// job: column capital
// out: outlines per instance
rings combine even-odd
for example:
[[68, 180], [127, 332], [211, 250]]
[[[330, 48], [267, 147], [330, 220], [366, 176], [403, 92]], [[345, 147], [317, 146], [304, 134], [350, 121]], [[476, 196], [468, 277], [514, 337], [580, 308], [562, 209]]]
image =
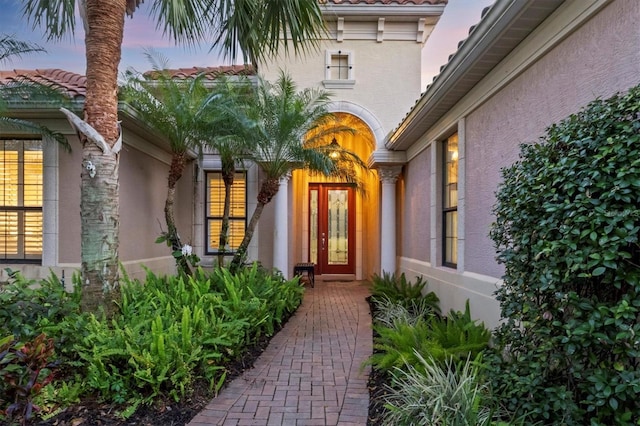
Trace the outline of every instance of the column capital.
[[292, 176], [292, 172], [290, 171], [287, 172], [287, 173], [279, 178], [279, 183], [282, 184], [286, 184], [290, 180]]
[[395, 165], [391, 166], [381, 166], [377, 168], [378, 176], [382, 183], [388, 183], [392, 184], [396, 183], [397, 179], [400, 174], [402, 169], [402, 165]]

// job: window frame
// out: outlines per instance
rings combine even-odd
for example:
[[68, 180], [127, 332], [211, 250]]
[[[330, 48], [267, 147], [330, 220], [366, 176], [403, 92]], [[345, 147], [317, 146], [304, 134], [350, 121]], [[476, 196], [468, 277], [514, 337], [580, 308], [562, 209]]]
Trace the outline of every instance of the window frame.
[[[459, 142], [458, 133], [456, 132], [441, 142], [442, 150], [442, 158], [441, 165], [442, 169], [441, 180], [441, 203], [442, 225], [441, 233], [442, 247], [442, 265], [448, 267], [456, 269], [458, 265], [458, 224], [458, 213], [459, 197], [458, 193], [459, 183], [459, 157], [455, 158], [456, 168], [455, 182], [449, 182], [449, 165], [454, 162], [448, 159], [449, 146], [455, 137], [456, 151], [459, 156]], [[450, 199], [450, 194], [446, 192], [451, 190], [450, 185], [455, 185], [456, 196], [454, 205]], [[452, 235], [448, 235], [449, 220], [454, 222], [450, 225], [454, 226]], [[450, 251], [455, 254], [455, 259], [449, 259], [448, 256]], [[447, 219], [454, 216], [455, 220]], [[450, 247], [448, 243], [453, 244]]]
[[[217, 255], [221, 254], [217, 247], [210, 247], [211, 236], [210, 233], [210, 221], [217, 220], [221, 221], [223, 215], [217, 216], [209, 214], [210, 198], [209, 181], [210, 183], [210, 175], [219, 173], [222, 184], [222, 188], [224, 188], [224, 184], [222, 181], [222, 170], [205, 170], [205, 182], [204, 189], [205, 193], [204, 214], [204, 228], [205, 238], [204, 255]], [[244, 188], [244, 216], [233, 216], [230, 211], [229, 221], [243, 222], [244, 226], [244, 231], [246, 231], [248, 216], [248, 193], [247, 195], [248, 184], [247, 180], [248, 174], [246, 170], [236, 170], [236, 175], [241, 174], [244, 178], [245, 187]], [[237, 249], [231, 249], [227, 251], [225, 250], [223, 254], [225, 256], [232, 256], [236, 253]], [[234, 185], [238, 180], [234, 178]], [[224, 201], [224, 195], [222, 199]]]
[[[44, 141], [38, 137], [5, 137], [0, 140], [3, 154], [5, 150], [6, 142], [16, 142], [20, 143], [20, 148], [17, 161], [18, 173], [17, 191], [18, 205], [0, 205], [0, 212], [17, 212], [18, 214], [16, 221], [17, 241], [17, 252], [15, 255], [9, 254], [4, 251], [0, 252], [0, 264], [43, 264], [45, 241], [45, 226], [44, 215], [45, 193], [44, 177], [45, 167], [45, 156]], [[25, 142], [38, 142], [41, 154], [40, 163], [39, 206], [25, 205], [25, 160], [24, 155], [25, 149]], [[28, 212], [40, 212], [40, 227], [41, 231], [40, 240], [40, 250], [39, 254], [27, 254], [26, 227], [26, 222], [25, 217]], [[2, 163], [4, 166], [4, 153]], [[0, 203], [4, 201], [0, 199]]]
[[[347, 88], [351, 88], [355, 85], [354, 52], [338, 49], [340, 50], [326, 50], [325, 55], [325, 70], [323, 84], [326, 88], [332, 89]], [[333, 62], [334, 57], [346, 57], [347, 61], [347, 74], [346, 78], [332, 78], [333, 70], [334, 67]]]

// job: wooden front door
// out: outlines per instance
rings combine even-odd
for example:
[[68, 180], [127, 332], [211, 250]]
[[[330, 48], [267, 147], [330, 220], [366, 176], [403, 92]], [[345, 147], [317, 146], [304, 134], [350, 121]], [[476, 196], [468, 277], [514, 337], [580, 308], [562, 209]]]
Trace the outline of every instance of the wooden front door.
[[316, 264], [316, 274], [355, 274], [355, 202], [354, 189], [351, 185], [341, 184], [317, 183], [309, 185], [309, 225], [310, 261]]

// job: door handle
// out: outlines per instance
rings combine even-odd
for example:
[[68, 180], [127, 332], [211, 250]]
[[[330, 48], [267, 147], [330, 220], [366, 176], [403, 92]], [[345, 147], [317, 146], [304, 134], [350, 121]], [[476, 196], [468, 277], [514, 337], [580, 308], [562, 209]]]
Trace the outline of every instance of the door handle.
[[322, 233], [321, 244], [321, 250], [324, 251], [325, 249], [325, 233]]

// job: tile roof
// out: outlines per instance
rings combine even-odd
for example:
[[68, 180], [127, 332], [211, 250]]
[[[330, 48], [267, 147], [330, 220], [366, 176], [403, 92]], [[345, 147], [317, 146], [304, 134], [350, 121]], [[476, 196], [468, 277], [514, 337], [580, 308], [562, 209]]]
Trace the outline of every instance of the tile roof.
[[343, 4], [390, 4], [405, 5], [409, 4], [418, 5], [428, 5], [447, 4], [449, 0], [325, 0], [320, 3]]
[[[223, 75], [230, 76], [236, 76], [243, 75], [248, 76], [257, 74], [252, 65], [232, 65], [230, 66], [202, 67], [181, 68], [175, 69], [167, 69], [162, 71], [168, 72], [172, 78], [183, 79], [195, 77], [200, 74], [204, 74], [207, 79], [213, 80]], [[157, 76], [158, 71], [148, 71], [143, 74], [149, 78], [153, 79], [155, 74]]]
[[[63, 93], [72, 99], [83, 99], [86, 95], [86, 77], [82, 75], [59, 69], [37, 69], [35, 70], [20, 70], [0, 71], [0, 85], [8, 85], [12, 83], [27, 82], [36, 82], [52, 88], [60, 89]], [[173, 78], [183, 79], [193, 77], [201, 73], [205, 74], [206, 78], [212, 80], [222, 75], [255, 75], [255, 71], [253, 67], [249, 65], [234, 65], [232, 66], [204, 67], [198, 67], [174, 69], [167, 70]], [[144, 74], [153, 78], [154, 71], [149, 71]]]
[[80, 98], [84, 98], [86, 91], [86, 77], [75, 73], [57, 69], [38, 69], [34, 70], [22, 70], [0, 71], [0, 85], [29, 81], [39, 83], [49, 87], [59, 89], [66, 95], [73, 99]]

